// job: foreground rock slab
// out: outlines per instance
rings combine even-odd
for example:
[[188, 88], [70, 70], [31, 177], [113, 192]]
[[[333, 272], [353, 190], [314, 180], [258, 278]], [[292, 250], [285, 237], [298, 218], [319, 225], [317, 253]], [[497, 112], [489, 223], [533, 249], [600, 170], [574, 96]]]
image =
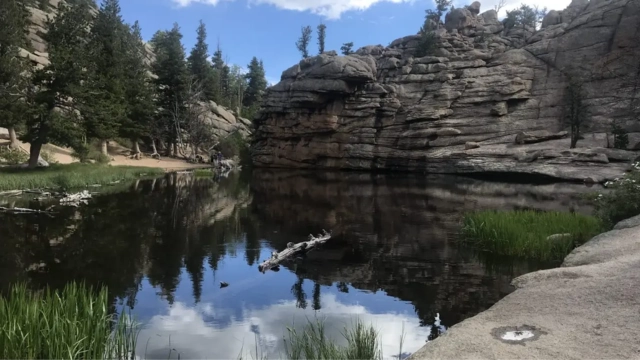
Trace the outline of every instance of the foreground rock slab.
[[516, 278], [512, 283], [518, 289], [487, 310], [452, 327], [449, 331], [412, 355], [410, 359], [640, 359], [640, 261], [640, 216], [619, 223], [613, 230], [597, 236], [568, 255], [560, 268], [534, 272]]

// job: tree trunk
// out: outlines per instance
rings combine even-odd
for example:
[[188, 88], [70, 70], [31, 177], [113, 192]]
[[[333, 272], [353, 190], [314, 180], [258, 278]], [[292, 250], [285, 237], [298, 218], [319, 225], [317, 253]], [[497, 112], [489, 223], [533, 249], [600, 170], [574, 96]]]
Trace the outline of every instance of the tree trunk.
[[[133, 150], [134, 154], [139, 154], [141, 152], [140, 149], [138, 141], [138, 139], [134, 139], [133, 142]], [[155, 148], [155, 143], [154, 146]]]
[[151, 141], [152, 148], [153, 154], [157, 154], [158, 153], [156, 145], [156, 142], [154, 138], [152, 138]]
[[39, 161], [42, 144], [39, 142], [33, 142], [30, 147], [30, 151], [29, 162], [28, 164], [29, 168], [36, 168], [38, 165], [38, 161]]
[[165, 156], [167, 156], [171, 157], [172, 156], [173, 148], [173, 144], [170, 142], [165, 145], [167, 145], [165, 151]]
[[108, 156], [108, 151], [107, 140], [101, 140], [101, 152], [103, 155]]
[[10, 145], [11, 149], [15, 149], [14, 150], [19, 148], [19, 144], [17, 138], [16, 132], [14, 127], [9, 127], [8, 130], [10, 138]]
[[173, 143], [173, 153], [177, 158], [179, 154], [178, 145], [177, 143]]

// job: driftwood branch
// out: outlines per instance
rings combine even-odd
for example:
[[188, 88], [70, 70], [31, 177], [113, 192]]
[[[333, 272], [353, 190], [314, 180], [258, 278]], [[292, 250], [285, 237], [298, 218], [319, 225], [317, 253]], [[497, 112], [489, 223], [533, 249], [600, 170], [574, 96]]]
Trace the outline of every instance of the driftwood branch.
[[286, 249], [278, 253], [274, 252], [271, 257], [258, 266], [260, 272], [264, 273], [269, 270], [276, 267], [281, 263], [300, 253], [305, 253], [318, 246], [323, 244], [331, 238], [331, 234], [324, 230], [323, 229], [323, 234], [315, 236], [309, 234], [309, 240], [297, 244], [289, 243]]
[[21, 214], [48, 214], [52, 213], [48, 210], [40, 210], [25, 208], [20, 208], [16, 207], [14, 208], [0, 207], [0, 213]]

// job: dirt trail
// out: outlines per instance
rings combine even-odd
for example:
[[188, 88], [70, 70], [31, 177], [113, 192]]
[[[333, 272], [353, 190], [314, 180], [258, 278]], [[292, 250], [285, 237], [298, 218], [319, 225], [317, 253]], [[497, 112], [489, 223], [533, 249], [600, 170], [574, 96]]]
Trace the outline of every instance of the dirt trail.
[[[111, 141], [107, 151], [112, 159], [109, 165], [118, 166], [124, 165], [129, 166], [154, 167], [161, 168], [168, 171], [197, 168], [202, 168], [204, 164], [195, 164], [186, 162], [185, 160], [172, 158], [153, 159], [149, 157], [145, 157], [139, 160], [129, 159], [125, 154], [129, 154], [129, 149]], [[47, 144], [43, 146], [43, 151], [47, 151], [55, 161], [61, 164], [69, 164], [79, 161], [72, 156], [72, 149], [61, 147], [51, 144]], [[28, 154], [30, 150], [30, 144], [19, 142], [22, 150]], [[0, 146], [5, 146], [9, 145], [9, 141], [0, 139]]]

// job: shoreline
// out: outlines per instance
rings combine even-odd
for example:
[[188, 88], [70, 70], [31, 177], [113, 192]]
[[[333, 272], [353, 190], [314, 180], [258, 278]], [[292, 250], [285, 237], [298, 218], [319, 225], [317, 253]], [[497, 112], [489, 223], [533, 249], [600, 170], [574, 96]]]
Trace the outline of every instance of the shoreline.
[[[636, 271], [640, 260], [640, 215], [620, 222], [611, 230], [598, 235], [572, 251], [558, 268], [533, 272], [516, 278], [511, 282], [517, 289], [486, 310], [453, 326], [445, 333], [410, 356], [411, 360], [430, 359], [529, 359], [536, 358], [573, 359], [636, 358], [640, 356], [640, 346], [637, 341], [640, 331], [637, 325], [640, 321], [640, 273]], [[504, 340], [506, 331], [525, 339], [519, 340]]]

